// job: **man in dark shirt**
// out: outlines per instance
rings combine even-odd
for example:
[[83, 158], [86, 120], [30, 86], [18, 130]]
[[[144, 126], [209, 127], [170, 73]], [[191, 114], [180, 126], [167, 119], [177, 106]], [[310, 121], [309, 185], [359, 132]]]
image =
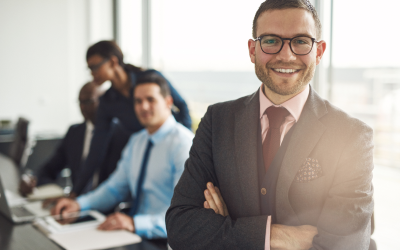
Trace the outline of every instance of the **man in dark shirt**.
[[[79, 182], [79, 175], [84, 162], [88, 154], [94, 127], [94, 123], [99, 100], [100, 92], [98, 87], [94, 84], [90, 82], [85, 84], [80, 90], [79, 97], [80, 110], [84, 118], [84, 122], [79, 124], [75, 124], [69, 127], [68, 131], [52, 156], [37, 173], [37, 177], [23, 175], [20, 185], [20, 191], [22, 195], [27, 195], [31, 193], [36, 186], [54, 182], [64, 168], [69, 168], [71, 171], [71, 179], [74, 186]], [[99, 173], [95, 173], [97, 175], [92, 177], [89, 184], [85, 183], [89, 188], [82, 191], [88, 191], [99, 183]], [[76, 196], [80, 194], [72, 194]], [[113, 171], [106, 171], [110, 173]]]

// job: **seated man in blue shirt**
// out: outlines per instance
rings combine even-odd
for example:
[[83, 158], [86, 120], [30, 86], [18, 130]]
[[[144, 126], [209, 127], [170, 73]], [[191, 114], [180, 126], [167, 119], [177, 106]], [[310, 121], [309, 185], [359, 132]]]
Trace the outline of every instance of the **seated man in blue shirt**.
[[51, 214], [64, 214], [81, 210], [93, 210], [106, 211], [114, 207], [120, 202], [125, 200], [131, 192], [134, 201], [129, 215], [118, 213], [110, 214], [104, 223], [98, 227], [102, 230], [110, 230], [123, 229], [133, 232], [147, 239], [163, 238], [167, 237], [165, 221], [165, 214], [170, 204], [174, 189], [183, 171], [185, 162], [189, 155], [189, 151], [192, 144], [193, 133], [181, 124], [177, 123], [171, 113], [171, 108], [173, 101], [170, 95], [168, 86], [164, 78], [155, 74], [144, 76], [138, 80], [134, 89], [134, 108], [137, 116], [144, 129], [132, 135], [124, 150], [116, 170], [103, 184], [93, 191], [74, 200], [66, 198], [59, 201], [53, 209]]

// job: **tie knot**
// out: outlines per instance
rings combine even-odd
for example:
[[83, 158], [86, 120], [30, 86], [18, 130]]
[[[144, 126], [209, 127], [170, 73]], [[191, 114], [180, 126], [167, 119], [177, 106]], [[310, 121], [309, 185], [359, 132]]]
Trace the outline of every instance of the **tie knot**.
[[269, 123], [269, 127], [272, 128], [280, 128], [284, 121], [286, 116], [287, 116], [290, 114], [287, 110], [286, 108], [281, 107], [269, 106], [271, 107], [267, 108], [266, 113], [268, 117]]

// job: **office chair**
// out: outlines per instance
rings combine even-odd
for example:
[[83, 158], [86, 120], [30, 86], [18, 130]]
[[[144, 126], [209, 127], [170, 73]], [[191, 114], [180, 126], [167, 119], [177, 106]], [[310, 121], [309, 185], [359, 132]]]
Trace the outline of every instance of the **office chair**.
[[28, 128], [29, 122], [27, 119], [20, 117], [17, 123], [15, 128], [14, 139], [11, 145], [10, 144], [9, 156], [14, 162], [15, 164], [21, 168], [25, 165], [27, 157], [26, 149], [28, 141]]

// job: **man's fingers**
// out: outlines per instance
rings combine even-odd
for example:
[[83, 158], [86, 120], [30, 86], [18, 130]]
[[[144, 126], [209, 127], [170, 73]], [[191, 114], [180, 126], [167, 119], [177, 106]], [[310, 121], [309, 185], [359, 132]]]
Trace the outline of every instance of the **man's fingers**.
[[210, 208], [214, 210], [214, 212], [218, 214], [219, 212], [218, 208], [214, 201], [213, 197], [208, 189], [207, 188], [204, 192], [206, 200], [207, 201]]
[[204, 208], [209, 209], [210, 209], [210, 204], [209, 206], [208, 201], [205, 201], [204, 204]]
[[53, 215], [57, 215], [60, 214], [61, 209], [65, 206], [64, 201], [62, 198], [53, 208], [51, 211], [52, 216]]
[[122, 222], [117, 214], [114, 214], [107, 217], [106, 221], [105, 221], [100, 225], [99, 225], [98, 229], [101, 230], [108, 231], [120, 229], [125, 229], [123, 228], [123, 224]]
[[51, 211], [52, 216], [53, 215], [57, 215], [61, 213], [62, 211], [62, 215], [65, 215], [69, 213], [79, 211], [80, 209], [79, 204], [75, 201], [71, 199], [65, 198], [61, 198], [63, 199], [60, 199]]
[[229, 215], [226, 204], [225, 203], [222, 196], [220, 191], [218, 187], [215, 187], [217, 193], [220, 198], [223, 205], [224, 214], [222, 215], [227, 216]]
[[213, 198], [213, 200], [214, 202], [217, 207], [218, 211], [220, 211], [219, 214], [224, 215], [223, 213], [224, 213], [223, 203], [221, 201], [220, 195], [218, 195], [214, 186], [210, 181], [208, 184], [207, 182], [207, 187]]
[[115, 221], [113, 217], [115, 216], [112, 215], [110, 216], [108, 216], [105, 221], [101, 224], [99, 225], [98, 229], [101, 230], [109, 230], [111, 227], [111, 221]]

